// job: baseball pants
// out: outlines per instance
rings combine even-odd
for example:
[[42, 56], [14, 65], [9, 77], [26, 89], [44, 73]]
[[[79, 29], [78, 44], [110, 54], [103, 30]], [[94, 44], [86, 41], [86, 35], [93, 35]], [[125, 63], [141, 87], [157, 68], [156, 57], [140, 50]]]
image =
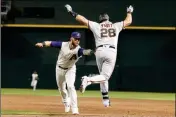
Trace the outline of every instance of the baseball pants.
[[[71, 108], [78, 108], [77, 103], [77, 95], [74, 84], [75, 83], [76, 71], [76, 66], [73, 66], [73, 67], [66, 70], [65, 70], [61, 68], [58, 67], [60, 66], [56, 66], [56, 80], [58, 88], [62, 97], [62, 102], [65, 103], [69, 103], [69, 99], [70, 97], [70, 102]], [[66, 88], [67, 86], [67, 90]]]

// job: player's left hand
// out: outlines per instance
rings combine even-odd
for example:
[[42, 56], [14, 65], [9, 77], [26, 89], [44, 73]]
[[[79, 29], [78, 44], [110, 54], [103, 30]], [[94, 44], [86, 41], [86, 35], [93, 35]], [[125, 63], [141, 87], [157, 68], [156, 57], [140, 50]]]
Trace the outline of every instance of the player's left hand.
[[68, 4], [65, 5], [65, 6], [68, 12], [71, 12], [72, 11], [72, 7]]
[[36, 43], [35, 46], [39, 47], [43, 47], [43, 43]]
[[131, 4], [128, 8], [127, 6], [127, 12], [129, 13], [133, 13], [134, 8], [133, 7]]
[[93, 54], [96, 53], [92, 50], [90, 49], [86, 49], [84, 50], [83, 51], [83, 55], [88, 55], [88, 56]]

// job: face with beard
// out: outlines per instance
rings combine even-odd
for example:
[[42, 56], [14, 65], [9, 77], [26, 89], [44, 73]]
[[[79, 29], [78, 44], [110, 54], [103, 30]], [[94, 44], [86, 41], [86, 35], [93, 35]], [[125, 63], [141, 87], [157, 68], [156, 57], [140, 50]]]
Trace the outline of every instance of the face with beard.
[[72, 32], [70, 40], [71, 44], [72, 47], [70, 48], [75, 48], [79, 45], [81, 37], [81, 34], [78, 32]]
[[71, 37], [71, 42], [74, 47], [77, 47], [78, 46], [80, 42], [80, 38], [75, 38]]

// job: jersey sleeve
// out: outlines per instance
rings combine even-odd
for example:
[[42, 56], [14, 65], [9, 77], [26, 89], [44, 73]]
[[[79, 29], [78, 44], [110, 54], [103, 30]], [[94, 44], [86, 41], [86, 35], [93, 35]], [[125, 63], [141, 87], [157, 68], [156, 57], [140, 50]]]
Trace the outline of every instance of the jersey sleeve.
[[96, 30], [96, 29], [99, 24], [95, 22], [89, 20], [88, 23], [88, 28], [92, 31]]
[[79, 48], [78, 53], [78, 57], [79, 57], [83, 55], [83, 51], [84, 49], [83, 48]]
[[61, 48], [62, 44], [62, 42], [60, 41], [51, 41], [51, 45], [50, 46], [52, 47]]
[[124, 28], [124, 22], [122, 21], [121, 22], [117, 22], [116, 21], [115, 26], [117, 30], [118, 28], [119, 32]]

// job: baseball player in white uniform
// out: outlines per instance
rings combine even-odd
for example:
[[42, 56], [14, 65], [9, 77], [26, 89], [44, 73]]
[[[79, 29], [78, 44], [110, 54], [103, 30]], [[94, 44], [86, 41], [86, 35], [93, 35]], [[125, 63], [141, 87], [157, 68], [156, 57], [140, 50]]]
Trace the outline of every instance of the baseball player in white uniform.
[[38, 79], [38, 75], [36, 71], [35, 70], [32, 74], [32, 76], [31, 87], [33, 87], [33, 91], [35, 91], [37, 86]]
[[[55, 47], [60, 49], [59, 56], [58, 54], [58, 59], [56, 65], [56, 80], [58, 88], [62, 97], [62, 101], [65, 107], [65, 112], [69, 112], [71, 107], [72, 112], [75, 116], [75, 114], [79, 114], [78, 107], [77, 99], [77, 95], [74, 84], [75, 83], [76, 71], [76, 66], [75, 64], [82, 55], [90, 55], [94, 53], [91, 49], [84, 49], [79, 46], [81, 35], [79, 32], [72, 32], [71, 36], [70, 41], [66, 42], [56, 41], [45, 41], [41, 43], [37, 43], [36, 46], [39, 47]], [[66, 87], [67, 85], [67, 89]]]
[[88, 85], [95, 83], [100, 83], [100, 87], [102, 94], [103, 99], [103, 103], [105, 107], [109, 107], [110, 106], [110, 102], [108, 94], [109, 86], [108, 81], [111, 76], [112, 72], [113, 72], [116, 61], [117, 49], [118, 37], [121, 30], [132, 23], [132, 17], [133, 7], [130, 5], [127, 9], [127, 15], [124, 21], [113, 23], [110, 20], [109, 22], [109, 17], [107, 13], [100, 14], [99, 19], [100, 22], [98, 23], [87, 19], [83, 16], [73, 11], [71, 6], [67, 4], [65, 6], [68, 12], [79, 22], [87, 26], [93, 33], [95, 39], [96, 49], [96, 54], [95, 52], [96, 60], [99, 71], [100, 74], [95, 76], [90, 77], [84, 76], [82, 78], [82, 83], [80, 89], [80, 90], [83, 94], [85, 90]]

